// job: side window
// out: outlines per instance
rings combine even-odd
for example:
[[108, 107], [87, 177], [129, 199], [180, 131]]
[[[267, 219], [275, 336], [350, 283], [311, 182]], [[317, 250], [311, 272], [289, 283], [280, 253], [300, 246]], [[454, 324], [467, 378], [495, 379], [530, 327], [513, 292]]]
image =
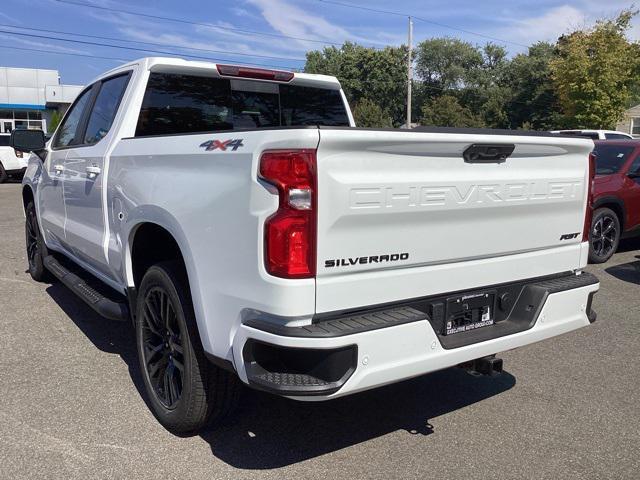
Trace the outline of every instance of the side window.
[[88, 145], [92, 145], [100, 141], [109, 132], [128, 82], [130, 75], [126, 74], [102, 82], [100, 89], [95, 101], [88, 121], [83, 143]]
[[631, 139], [627, 136], [622, 134], [609, 133], [605, 133], [605, 138], [608, 139], [621, 139], [626, 140]]
[[640, 155], [638, 155], [634, 161], [632, 163], [628, 170], [628, 173], [640, 173]]
[[339, 90], [335, 90], [286, 85], [280, 85], [280, 94], [282, 125], [292, 126], [305, 125], [349, 126], [349, 121], [343, 101]]
[[230, 81], [226, 80], [198, 76], [158, 73], [151, 73], [143, 100], [136, 130], [136, 136], [157, 135], [204, 132], [233, 129]]
[[88, 101], [91, 97], [92, 88], [89, 88], [80, 95], [65, 118], [63, 124], [59, 127], [53, 146], [55, 148], [60, 147], [64, 147], [76, 144], [75, 140], [77, 131], [85, 109], [87, 105]]

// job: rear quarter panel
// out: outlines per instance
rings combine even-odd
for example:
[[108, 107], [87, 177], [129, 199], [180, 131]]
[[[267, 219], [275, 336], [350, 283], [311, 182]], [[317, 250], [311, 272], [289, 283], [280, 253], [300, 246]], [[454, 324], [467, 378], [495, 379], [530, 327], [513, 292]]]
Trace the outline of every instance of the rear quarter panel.
[[[135, 228], [144, 222], [156, 223], [171, 232], [181, 248], [186, 264], [198, 325], [205, 350], [223, 358], [231, 358], [231, 340], [243, 315], [252, 309], [289, 317], [309, 318], [315, 310], [315, 283], [314, 279], [284, 280], [267, 275], [262, 257], [263, 221], [277, 209], [277, 195], [271, 194], [257, 179], [259, 154], [266, 149], [283, 148], [316, 148], [318, 141], [318, 129], [271, 130], [124, 139], [116, 147], [111, 156], [107, 197], [109, 212], [109, 263], [119, 267], [116, 273], [129, 287], [133, 285], [129, 253]], [[231, 149], [207, 151], [201, 144], [210, 140], [230, 140], [241, 140], [243, 145], [235, 151]]]

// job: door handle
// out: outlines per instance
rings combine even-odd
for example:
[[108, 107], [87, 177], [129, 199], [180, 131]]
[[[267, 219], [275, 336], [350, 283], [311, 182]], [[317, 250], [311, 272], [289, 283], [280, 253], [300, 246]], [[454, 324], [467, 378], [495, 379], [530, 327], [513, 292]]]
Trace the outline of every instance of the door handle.
[[55, 164], [54, 167], [53, 167], [56, 174], [61, 174], [64, 170], [64, 165], [62, 164]]
[[86, 171], [89, 178], [94, 178], [101, 173], [101, 170], [99, 166], [95, 165], [90, 165], [85, 168]]

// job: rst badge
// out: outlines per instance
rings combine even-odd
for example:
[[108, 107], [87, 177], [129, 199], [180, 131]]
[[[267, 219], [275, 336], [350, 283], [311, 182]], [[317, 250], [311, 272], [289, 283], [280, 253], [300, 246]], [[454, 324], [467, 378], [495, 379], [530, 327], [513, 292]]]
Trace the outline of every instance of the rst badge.
[[199, 146], [207, 151], [219, 150], [222, 151], [227, 151], [228, 148], [234, 151], [243, 146], [242, 139], [238, 139], [218, 140], [215, 139], [204, 142]]

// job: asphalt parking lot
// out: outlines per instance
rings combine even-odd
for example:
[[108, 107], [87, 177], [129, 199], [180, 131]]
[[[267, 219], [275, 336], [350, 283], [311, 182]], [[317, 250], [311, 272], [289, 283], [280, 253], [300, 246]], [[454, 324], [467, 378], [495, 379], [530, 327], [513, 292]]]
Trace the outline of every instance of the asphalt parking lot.
[[19, 184], [0, 185], [0, 479], [181, 478], [322, 478], [433, 478], [638, 479], [640, 472], [640, 240], [624, 241], [620, 252], [605, 265], [588, 267], [601, 279], [601, 289], [594, 302], [599, 320], [591, 326], [548, 341], [503, 354], [506, 373], [496, 378], [475, 378], [455, 368], [328, 403], [312, 404], [300, 403], [247, 390], [236, 415], [217, 429], [195, 437], [179, 438], [162, 429], [145, 405], [131, 327], [102, 319], [59, 284], [35, 284], [25, 272], [24, 229]]

